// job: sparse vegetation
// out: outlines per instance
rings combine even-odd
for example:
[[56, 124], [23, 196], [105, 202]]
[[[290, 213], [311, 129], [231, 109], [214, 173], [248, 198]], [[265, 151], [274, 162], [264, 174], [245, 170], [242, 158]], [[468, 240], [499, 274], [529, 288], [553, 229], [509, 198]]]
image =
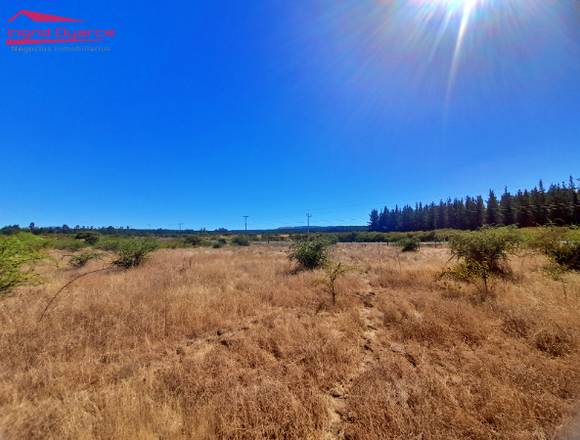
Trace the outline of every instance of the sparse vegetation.
[[[149, 255], [150, 263], [131, 270], [92, 269], [62, 285], [68, 273], [50, 264], [38, 263], [46, 285], [21, 287], [17, 294], [0, 299], [0, 431], [5, 438], [152, 438], [263, 439], [344, 438], [377, 440], [422, 437], [436, 439], [500, 439], [557, 438], [560, 427], [569, 425], [580, 397], [580, 273], [569, 272], [567, 290], [537, 269], [547, 262], [543, 254], [514, 255], [515, 243], [490, 253], [503, 262], [506, 254], [518, 276], [518, 283], [504, 282], [501, 276], [502, 294], [492, 303], [480, 303], [462, 294], [462, 285], [434, 283], [434, 278], [450, 255], [447, 248], [425, 246], [420, 253], [401, 253], [397, 247], [385, 245], [338, 244], [320, 270], [289, 277], [286, 254], [276, 245], [214, 251], [201, 247], [193, 249], [164, 249]], [[319, 310], [321, 275], [325, 291], [337, 302], [331, 312]], [[468, 243], [462, 249], [475, 247], [487, 255], [497, 246]], [[483, 234], [509, 234], [513, 231], [493, 230]], [[133, 240], [118, 239], [118, 250]], [[343, 277], [353, 264], [361, 268]], [[392, 265], [396, 255], [401, 265]]]

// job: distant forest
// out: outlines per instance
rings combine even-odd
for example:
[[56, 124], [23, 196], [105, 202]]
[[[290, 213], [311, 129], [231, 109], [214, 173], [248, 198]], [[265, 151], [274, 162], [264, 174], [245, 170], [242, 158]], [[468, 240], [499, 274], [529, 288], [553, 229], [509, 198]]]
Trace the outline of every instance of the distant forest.
[[491, 189], [486, 200], [481, 196], [442, 200], [438, 203], [425, 204], [419, 203], [413, 207], [408, 205], [391, 209], [386, 207], [380, 211], [375, 209], [370, 213], [369, 230], [389, 232], [398, 231], [425, 231], [450, 228], [455, 229], [474, 230], [486, 225], [516, 225], [520, 227], [542, 226], [551, 224], [559, 226], [580, 225], [580, 188], [571, 176], [568, 183], [553, 184], [546, 190], [542, 182], [530, 190], [520, 190], [513, 195], [506, 189], [499, 199]]

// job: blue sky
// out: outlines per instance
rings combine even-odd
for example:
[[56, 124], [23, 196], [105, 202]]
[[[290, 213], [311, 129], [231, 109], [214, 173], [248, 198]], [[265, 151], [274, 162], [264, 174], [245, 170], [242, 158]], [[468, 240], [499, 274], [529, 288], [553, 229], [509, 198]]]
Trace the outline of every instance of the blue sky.
[[553, 2], [506, 0], [504, 10], [498, 0], [492, 0], [473, 13], [462, 43], [454, 82], [449, 80], [462, 14], [452, 13], [449, 26], [435, 46], [446, 12], [445, 0], [429, 5], [418, 0], [388, 2], [375, 0], [269, 0], [206, 2], [104, 2], [43, 1], [13, 2], [3, 5], [2, 32], [5, 38], [8, 28], [36, 28], [24, 16], [9, 24], [6, 20], [22, 9], [83, 19], [83, 28], [113, 28], [118, 32], [107, 53], [15, 53], [3, 44], [0, 57], [1, 119], [0, 224], [76, 225], [157, 227], [240, 228], [246, 214], [252, 229], [305, 224], [305, 212], [311, 211], [314, 225], [365, 224], [371, 208], [502, 190], [505, 185], [514, 190], [534, 185], [542, 177], [547, 184], [580, 175], [580, 12], [576, 0]]

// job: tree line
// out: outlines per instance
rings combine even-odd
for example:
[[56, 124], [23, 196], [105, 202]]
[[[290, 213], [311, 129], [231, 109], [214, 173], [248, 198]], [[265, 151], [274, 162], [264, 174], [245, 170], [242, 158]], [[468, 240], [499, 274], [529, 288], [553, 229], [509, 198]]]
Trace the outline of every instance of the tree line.
[[528, 227], [550, 225], [564, 226], [569, 225], [580, 225], [580, 187], [571, 176], [568, 183], [553, 184], [546, 190], [542, 182], [530, 190], [520, 190], [513, 194], [505, 188], [504, 193], [498, 198], [492, 189], [485, 200], [480, 196], [442, 200], [438, 203], [407, 205], [390, 209], [386, 207], [381, 210], [373, 209], [370, 214], [369, 230], [389, 232], [424, 231], [449, 228], [467, 230], [476, 230], [485, 225], [498, 226], [515, 225], [521, 227]]

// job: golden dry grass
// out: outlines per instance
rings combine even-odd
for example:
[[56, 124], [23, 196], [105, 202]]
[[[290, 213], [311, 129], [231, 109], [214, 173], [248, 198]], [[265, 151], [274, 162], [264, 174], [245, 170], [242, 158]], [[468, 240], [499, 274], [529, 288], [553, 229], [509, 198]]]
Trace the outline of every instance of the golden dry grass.
[[532, 439], [575, 438], [579, 424], [573, 422], [580, 396], [580, 275], [569, 275], [564, 283], [547, 278], [542, 272], [543, 259], [527, 255], [512, 262], [518, 282], [496, 284], [496, 298], [483, 300], [473, 288], [433, 280], [448, 259], [446, 249], [422, 249], [419, 253], [399, 255], [396, 249], [374, 244], [336, 246], [334, 258], [359, 268], [340, 279], [338, 302], [334, 307], [320, 280], [323, 271], [293, 274], [283, 247], [254, 246], [248, 249], [158, 250], [144, 266], [127, 272], [101, 272], [82, 279], [61, 295], [40, 324], [37, 319], [50, 296], [74, 275], [97, 268], [105, 262], [95, 262], [80, 271], [46, 266], [42, 268], [46, 284], [25, 288], [0, 301], [0, 439], [336, 439]]

